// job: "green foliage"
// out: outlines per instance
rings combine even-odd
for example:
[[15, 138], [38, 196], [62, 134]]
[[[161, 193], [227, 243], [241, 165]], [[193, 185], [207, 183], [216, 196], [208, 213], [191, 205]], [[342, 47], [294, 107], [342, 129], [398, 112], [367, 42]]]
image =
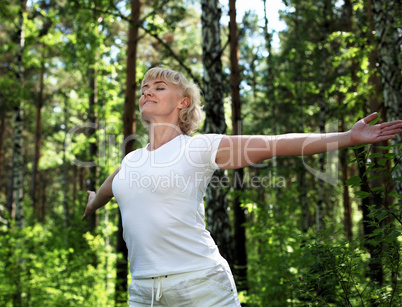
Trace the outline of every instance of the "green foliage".
[[[19, 295], [24, 306], [113, 306], [114, 300], [117, 206], [114, 202], [100, 211], [98, 230], [93, 234], [87, 233], [86, 224], [79, 222], [86, 202], [85, 184], [89, 171], [74, 164], [74, 160], [97, 162], [98, 185], [118, 166], [122, 157], [123, 111], [126, 71], [125, 63], [130, 2], [108, 0], [40, 1], [29, 1], [25, 15], [24, 86], [16, 80], [16, 28], [19, 5], [16, 1], [0, 1], [0, 114], [5, 126], [1, 139], [0, 224], [0, 306], [13, 306]], [[246, 215], [249, 290], [241, 293], [241, 301], [249, 306], [396, 306], [401, 305], [400, 266], [401, 215], [400, 196], [391, 190], [394, 179], [391, 174], [401, 156], [394, 145], [365, 150], [354, 160], [346, 152], [346, 159], [352, 161], [346, 183], [353, 191], [351, 195], [354, 239], [347, 241], [343, 232], [343, 186], [324, 186], [324, 203], [325, 230], [315, 230], [318, 180], [303, 167], [300, 159], [279, 157], [258, 168], [246, 169], [250, 177], [270, 178], [270, 186], [248, 188], [240, 194]], [[353, 30], [347, 28], [345, 9], [334, 1], [286, 0], [286, 9], [280, 13], [288, 28], [279, 34], [280, 46], [268, 49], [276, 33], [265, 33], [260, 14], [248, 11], [239, 25], [243, 134], [275, 134], [316, 131], [319, 119], [323, 114], [327, 122], [336, 121], [345, 130], [369, 111], [373, 98], [378, 106], [385, 104], [372, 81], [379, 76], [372, 57], [377, 48], [370, 29], [367, 1], [353, 1]], [[197, 1], [160, 1], [142, 2], [141, 21], [138, 42], [137, 83], [150, 66], [160, 65], [193, 74], [195, 79], [202, 80], [200, 12]], [[22, 99], [24, 108], [24, 216], [27, 226], [22, 230], [15, 229], [7, 204], [12, 156], [12, 110]], [[30, 193], [33, 169], [36, 107], [39, 101], [40, 81], [42, 66], [44, 79], [42, 117], [39, 200], [34, 209]], [[85, 129], [88, 122], [88, 100], [92, 93], [89, 78], [95, 70], [97, 85], [97, 132], [88, 138]], [[231, 109], [226, 25], [222, 24], [222, 56], [225, 72], [224, 89], [228, 123]], [[383, 285], [372, 280], [372, 268], [380, 264], [384, 271]], [[145, 144], [147, 131], [137, 123], [137, 147]], [[89, 157], [89, 143], [98, 145], [98, 157]], [[306, 157], [304, 161], [317, 168], [319, 164], [316, 157]], [[362, 201], [369, 202], [367, 217], [362, 218]], [[363, 160], [365, 175], [355, 175]], [[236, 194], [229, 190], [227, 199], [232, 200]], [[300, 224], [306, 224], [310, 229], [304, 233]], [[304, 201], [308, 202], [306, 213], [301, 208]], [[370, 256], [381, 249], [381, 257]], [[323, 14], [326, 5], [330, 14]], [[317, 102], [325, 100], [324, 108]], [[385, 184], [373, 184], [377, 179]], [[36, 216], [41, 209], [44, 216]], [[366, 227], [372, 231], [364, 235]]]
[[13, 296], [18, 294], [22, 295], [22, 305], [27, 306], [111, 306], [113, 301], [113, 284], [111, 276], [113, 272], [114, 257], [110, 255], [110, 249], [105, 244], [104, 237], [99, 235], [95, 236], [77, 232], [72, 232], [63, 227], [52, 227], [36, 224], [20, 230], [14, 229], [3, 234], [0, 238], [0, 262], [4, 264], [0, 269], [0, 306], [13, 306]]
[[[296, 297], [295, 303], [322, 306], [369, 306], [373, 304], [377, 306], [400, 306], [402, 302], [402, 287], [398, 281], [398, 277], [401, 273], [401, 241], [402, 223], [400, 218], [402, 209], [399, 203], [389, 206], [384, 200], [380, 205], [374, 204], [369, 206], [368, 220], [362, 220], [370, 226], [371, 232], [351, 241], [342, 239], [343, 235], [338, 228], [327, 221], [327, 229], [322, 231], [312, 231], [300, 237], [303, 266], [299, 268], [297, 274], [288, 273], [289, 286], [294, 290]], [[369, 192], [363, 191], [358, 191], [354, 194], [361, 199], [376, 196], [376, 200], [383, 200], [390, 196], [401, 198], [393, 192], [387, 191], [387, 186], [370, 188]], [[367, 179], [370, 172], [384, 172], [383, 168], [375, 167], [375, 163], [367, 162], [367, 170], [363, 177], [354, 176], [346, 180], [346, 184], [358, 189]], [[383, 268], [384, 281], [379, 283], [368, 277], [367, 272], [373, 270], [373, 264]], [[371, 154], [367, 151], [363, 151], [361, 155], [373, 158], [378, 158], [386, 156], [385, 160], [389, 161], [395, 158], [395, 154], [383, 154], [379, 153]], [[367, 250], [369, 245], [380, 251], [377, 258], [372, 258]], [[389, 170], [385, 178], [392, 178]], [[383, 149], [390, 149], [391, 145]]]

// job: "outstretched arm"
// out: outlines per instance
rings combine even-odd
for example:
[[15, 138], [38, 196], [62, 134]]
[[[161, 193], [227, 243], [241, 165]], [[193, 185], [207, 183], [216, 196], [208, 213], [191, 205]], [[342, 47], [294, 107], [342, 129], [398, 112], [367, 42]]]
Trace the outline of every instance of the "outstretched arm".
[[377, 113], [373, 113], [365, 118], [360, 120], [348, 132], [311, 134], [301, 133], [289, 134], [270, 136], [225, 136], [221, 141], [216, 158], [216, 162], [220, 168], [227, 169], [234, 169], [248, 166], [276, 156], [303, 156], [316, 154], [351, 146], [378, 142], [395, 138], [394, 134], [402, 133], [402, 120], [393, 121], [374, 125], [368, 124], [377, 118]]
[[83, 221], [89, 217], [93, 213], [98, 209], [102, 207], [108, 203], [113, 196], [112, 185], [113, 180], [116, 175], [119, 172], [120, 168], [119, 166], [104, 182], [99, 189], [97, 193], [93, 191], [87, 191], [88, 195], [88, 202], [82, 220]]

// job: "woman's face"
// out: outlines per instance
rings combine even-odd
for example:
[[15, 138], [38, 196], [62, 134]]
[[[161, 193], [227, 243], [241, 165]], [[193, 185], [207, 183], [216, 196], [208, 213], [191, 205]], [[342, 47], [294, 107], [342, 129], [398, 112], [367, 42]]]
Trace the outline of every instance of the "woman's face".
[[151, 123], [156, 122], [160, 122], [177, 123], [180, 109], [187, 106], [186, 103], [186, 99], [182, 96], [180, 88], [176, 85], [162, 79], [156, 79], [146, 80], [141, 90], [141, 96], [139, 100], [140, 114], [141, 112], [142, 119]]

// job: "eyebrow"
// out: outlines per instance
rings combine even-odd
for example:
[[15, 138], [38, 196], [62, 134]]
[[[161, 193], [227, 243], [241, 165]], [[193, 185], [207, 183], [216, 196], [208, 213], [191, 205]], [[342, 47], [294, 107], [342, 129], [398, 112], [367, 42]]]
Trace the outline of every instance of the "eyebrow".
[[[164, 83], [164, 84], [168, 85], [167, 82], [161, 80], [159, 81], [154, 82], [154, 84]], [[142, 89], [145, 87], [149, 87], [149, 85], [148, 84], [144, 84], [142, 87]]]

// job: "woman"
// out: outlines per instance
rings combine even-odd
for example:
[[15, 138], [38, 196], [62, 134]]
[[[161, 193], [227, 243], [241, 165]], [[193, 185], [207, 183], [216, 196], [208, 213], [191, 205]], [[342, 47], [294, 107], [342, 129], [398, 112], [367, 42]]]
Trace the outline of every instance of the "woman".
[[114, 196], [121, 210], [125, 240], [128, 248], [132, 281], [129, 287], [130, 306], [212, 306], [240, 306], [234, 281], [227, 262], [222, 257], [209, 233], [205, 228], [203, 200], [204, 193], [213, 173], [217, 168], [230, 169], [245, 167], [275, 156], [292, 156], [309, 155], [354, 145], [372, 143], [394, 138], [394, 134], [402, 132], [402, 120], [374, 125], [368, 124], [377, 117], [376, 112], [357, 122], [349, 132], [320, 134], [292, 134], [273, 136], [228, 136], [215, 134], [190, 136], [196, 129], [201, 119], [200, 92], [196, 85], [190, 82], [180, 73], [162, 68], [152, 68], [146, 74], [142, 83], [142, 93], [139, 104], [142, 120], [148, 128], [150, 142], [146, 147], [129, 153], [118, 168], [104, 182], [97, 193], [88, 190], [89, 197], [83, 220], [99, 208], [103, 206]]

